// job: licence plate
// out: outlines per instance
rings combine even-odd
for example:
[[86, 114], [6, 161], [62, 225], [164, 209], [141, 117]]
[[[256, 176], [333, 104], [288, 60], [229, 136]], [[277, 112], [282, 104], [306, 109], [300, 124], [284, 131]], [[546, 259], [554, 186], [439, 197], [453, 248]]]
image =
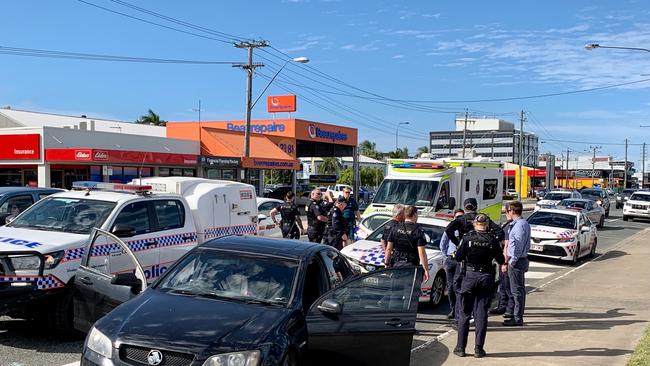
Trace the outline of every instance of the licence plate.
[[543, 250], [543, 245], [537, 245], [531, 244], [531, 248], [529, 248], [533, 251], [537, 251], [542, 252]]
[[557, 206], [553, 205], [541, 205], [542, 208], [554, 208]]

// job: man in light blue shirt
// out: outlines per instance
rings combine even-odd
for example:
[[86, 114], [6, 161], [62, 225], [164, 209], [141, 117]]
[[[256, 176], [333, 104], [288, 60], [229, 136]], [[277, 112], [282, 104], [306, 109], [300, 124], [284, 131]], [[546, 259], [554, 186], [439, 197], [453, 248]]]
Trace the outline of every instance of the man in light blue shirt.
[[508, 209], [513, 221], [512, 221], [508, 239], [508, 244], [506, 262], [509, 265], [507, 271], [509, 278], [511, 290], [514, 301], [514, 306], [513, 317], [504, 321], [503, 325], [508, 326], [522, 326], [526, 295], [525, 286], [525, 272], [527, 272], [529, 267], [528, 254], [530, 247], [530, 226], [526, 220], [521, 217], [523, 210], [522, 202], [514, 201], [509, 205]]
[[[446, 285], [448, 294], [448, 299], [450, 307], [450, 312], [447, 316], [448, 319], [452, 319], [456, 318], [456, 305], [458, 297], [457, 294], [460, 289], [460, 267], [454, 257], [457, 247], [444, 232], [440, 242], [440, 249], [444, 259], [444, 267], [447, 281]], [[454, 210], [454, 216], [457, 217], [464, 214], [464, 210], [460, 209]]]

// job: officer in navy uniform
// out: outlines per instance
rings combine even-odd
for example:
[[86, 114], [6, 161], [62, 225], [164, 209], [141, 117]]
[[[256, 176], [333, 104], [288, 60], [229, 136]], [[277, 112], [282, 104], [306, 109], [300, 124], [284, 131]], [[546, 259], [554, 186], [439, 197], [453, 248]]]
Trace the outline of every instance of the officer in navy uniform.
[[298, 209], [294, 202], [295, 195], [294, 192], [290, 191], [285, 196], [285, 202], [279, 206], [273, 209], [270, 213], [272, 219], [274, 223], [278, 224], [276, 217], [277, 213], [279, 212], [281, 216], [280, 226], [283, 238], [300, 239], [300, 235], [304, 230]]
[[460, 318], [458, 324], [458, 333], [457, 344], [453, 352], [457, 356], [464, 357], [468, 338], [470, 318], [474, 313], [476, 335], [474, 357], [481, 358], [485, 356], [484, 346], [487, 330], [488, 311], [495, 278], [495, 267], [492, 260], [495, 260], [500, 264], [506, 262], [498, 239], [488, 232], [489, 218], [483, 214], [478, 214], [473, 221], [474, 230], [465, 234], [456, 252], [456, 259], [464, 263], [463, 269], [465, 273], [461, 286], [460, 295]]
[[338, 197], [333, 208], [329, 212], [327, 226], [325, 232], [325, 243], [334, 247], [340, 251], [343, 247], [343, 243], [347, 241], [348, 224], [343, 215], [347, 203], [344, 197]]
[[328, 220], [328, 212], [331, 206], [330, 203], [323, 202], [322, 198], [322, 192], [317, 188], [311, 191], [311, 199], [307, 209], [308, 228], [307, 232], [308, 238], [310, 242], [321, 243], [325, 232], [326, 224]]

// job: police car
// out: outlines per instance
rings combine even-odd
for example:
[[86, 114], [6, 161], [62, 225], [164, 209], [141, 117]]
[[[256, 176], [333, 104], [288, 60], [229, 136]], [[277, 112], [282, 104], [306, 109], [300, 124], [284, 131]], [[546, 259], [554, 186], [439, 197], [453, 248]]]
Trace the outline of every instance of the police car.
[[263, 236], [282, 238], [282, 233], [280, 227], [274, 223], [269, 212], [283, 203], [283, 201], [277, 199], [257, 197], [257, 201], [259, 217], [258, 228], [258, 235]]
[[[421, 288], [422, 292], [419, 301], [422, 302], [429, 302], [436, 307], [441, 302], [445, 295], [446, 279], [443, 263], [444, 259], [439, 249], [440, 240], [449, 221], [441, 219], [425, 217], [420, 217], [418, 221], [427, 236], [428, 243], [425, 250], [427, 255], [429, 268], [430, 277], [428, 281], [422, 283]], [[364, 273], [376, 270], [384, 267], [384, 250], [380, 242], [386, 222], [384, 222], [364, 240], [360, 240], [343, 248], [341, 252], [352, 264], [357, 271]]]
[[574, 265], [582, 256], [595, 256], [597, 244], [597, 228], [582, 211], [578, 211], [555, 209], [542, 209], [535, 212], [527, 218], [531, 228], [531, 239], [529, 255], [539, 256], [571, 261]]
[[364, 218], [360, 221], [355, 232], [355, 240], [361, 240], [365, 239], [376, 229], [387, 221], [391, 219], [391, 216], [388, 214], [379, 212], [375, 212]]
[[542, 200], [538, 201], [535, 205], [534, 211], [542, 209], [555, 208], [562, 200], [567, 199], [578, 199], [582, 198], [580, 193], [576, 191], [562, 190], [554, 190], [545, 194]]
[[[75, 182], [73, 191], [54, 194], [34, 204], [9, 224], [0, 228], [0, 299], [0, 315], [6, 314], [16, 317], [31, 318], [46, 313], [52, 325], [61, 330], [70, 329], [72, 322], [72, 290], [75, 275], [89, 239], [95, 228], [103, 229], [124, 240], [137, 256], [144, 269], [147, 280], [152, 281], [164, 273], [169, 266], [188, 251], [205, 240], [232, 234], [256, 234], [258, 218], [254, 187], [246, 184], [185, 177], [138, 179], [138, 184], [116, 184], [92, 182]], [[90, 255], [101, 260], [96, 269], [113, 273], [133, 271], [131, 267], [125, 266], [124, 252], [105, 237]]]

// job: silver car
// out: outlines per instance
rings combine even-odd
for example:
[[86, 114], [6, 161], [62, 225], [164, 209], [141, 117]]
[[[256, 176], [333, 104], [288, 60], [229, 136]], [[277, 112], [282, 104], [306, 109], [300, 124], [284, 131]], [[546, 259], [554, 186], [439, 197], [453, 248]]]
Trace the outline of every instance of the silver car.
[[583, 212], [592, 223], [596, 224], [598, 228], [602, 228], [605, 222], [606, 212], [604, 208], [599, 204], [595, 201], [588, 199], [563, 199], [557, 206], [558, 209], [565, 209], [579, 211]]

